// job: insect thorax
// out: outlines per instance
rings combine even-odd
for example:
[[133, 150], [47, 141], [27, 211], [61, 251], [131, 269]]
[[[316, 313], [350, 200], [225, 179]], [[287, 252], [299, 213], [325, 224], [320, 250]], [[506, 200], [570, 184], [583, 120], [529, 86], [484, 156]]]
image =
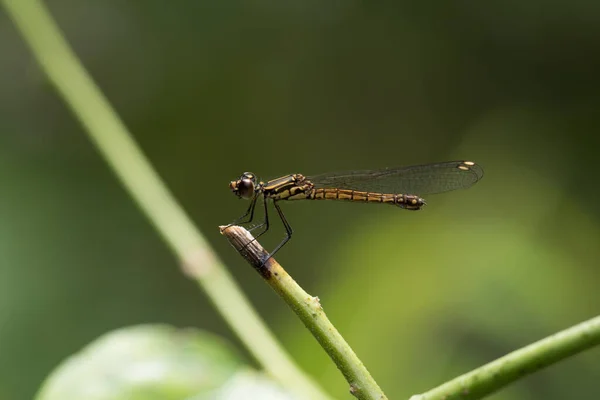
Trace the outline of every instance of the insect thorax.
[[294, 174], [289, 176], [276, 179], [268, 182], [263, 189], [266, 196], [274, 200], [287, 200], [306, 199], [313, 190], [314, 185], [301, 174]]

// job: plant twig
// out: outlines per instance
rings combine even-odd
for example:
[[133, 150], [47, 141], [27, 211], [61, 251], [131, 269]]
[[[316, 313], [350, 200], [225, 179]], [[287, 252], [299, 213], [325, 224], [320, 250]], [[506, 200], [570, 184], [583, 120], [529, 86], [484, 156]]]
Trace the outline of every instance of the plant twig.
[[268, 373], [290, 390], [303, 398], [322, 399], [329, 398], [310, 378], [300, 371], [263, 322], [198, 230], [166, 187], [136, 144], [124, 125], [69, 46], [43, 3], [38, 0], [0, 0], [32, 51], [41, 68], [84, 127], [86, 131], [133, 199], [149, 219], [166, 243], [179, 259], [186, 273], [202, 287], [219, 312], [248, 349]]
[[327, 317], [321, 305], [318, 297], [313, 297], [303, 290], [273, 257], [263, 264], [263, 260], [268, 254], [246, 229], [238, 226], [221, 227], [221, 232], [241, 255], [250, 263], [261, 276], [282, 298], [298, 316], [328, 354], [345, 377], [350, 386], [350, 393], [359, 399], [370, 400], [382, 400], [387, 398], [370, 374], [364, 365]]
[[440, 386], [422, 394], [412, 396], [409, 400], [440, 400], [463, 399], [480, 399], [523, 377], [559, 361], [600, 344], [600, 316], [599, 316], [569, 328], [536, 342], [445, 383]]

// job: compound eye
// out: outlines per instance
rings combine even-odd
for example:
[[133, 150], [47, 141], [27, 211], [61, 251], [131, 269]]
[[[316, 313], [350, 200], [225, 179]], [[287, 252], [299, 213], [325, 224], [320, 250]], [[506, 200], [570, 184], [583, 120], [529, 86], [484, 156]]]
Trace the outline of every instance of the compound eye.
[[252, 198], [254, 194], [254, 189], [255, 187], [253, 179], [245, 178], [239, 181], [237, 189], [238, 189], [239, 196], [243, 198], [248, 199]]

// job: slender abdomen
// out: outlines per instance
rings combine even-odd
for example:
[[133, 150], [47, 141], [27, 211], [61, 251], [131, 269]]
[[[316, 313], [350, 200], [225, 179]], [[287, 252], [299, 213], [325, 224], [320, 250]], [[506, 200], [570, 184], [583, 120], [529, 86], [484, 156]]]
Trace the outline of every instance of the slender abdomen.
[[419, 210], [426, 203], [423, 199], [416, 195], [398, 194], [389, 194], [342, 189], [330, 188], [321, 188], [317, 189], [313, 189], [307, 196], [308, 199], [323, 200], [343, 200], [367, 203], [383, 203], [392, 204], [408, 210]]

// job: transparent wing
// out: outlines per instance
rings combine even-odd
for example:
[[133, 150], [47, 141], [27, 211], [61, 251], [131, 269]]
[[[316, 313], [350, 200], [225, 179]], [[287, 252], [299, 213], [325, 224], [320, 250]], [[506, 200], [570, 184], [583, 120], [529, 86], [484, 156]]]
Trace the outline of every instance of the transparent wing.
[[334, 188], [385, 193], [399, 193], [421, 195], [439, 193], [470, 187], [483, 177], [483, 169], [478, 165], [469, 161], [452, 161], [439, 163], [374, 170], [364, 170], [322, 174], [307, 178], [318, 188]]

